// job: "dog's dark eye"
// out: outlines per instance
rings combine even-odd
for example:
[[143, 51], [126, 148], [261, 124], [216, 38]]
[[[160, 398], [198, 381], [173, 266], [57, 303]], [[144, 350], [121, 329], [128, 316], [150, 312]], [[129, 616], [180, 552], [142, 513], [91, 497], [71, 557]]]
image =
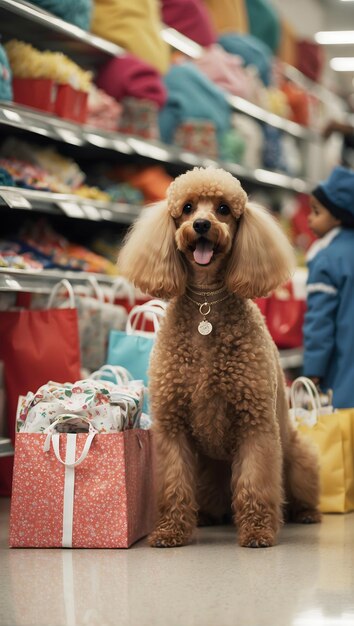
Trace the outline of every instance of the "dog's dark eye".
[[225, 216], [230, 214], [230, 209], [227, 204], [222, 204], [218, 207], [217, 212], [220, 214]]
[[190, 214], [192, 212], [193, 208], [191, 203], [188, 203], [184, 205], [182, 210], [184, 214]]

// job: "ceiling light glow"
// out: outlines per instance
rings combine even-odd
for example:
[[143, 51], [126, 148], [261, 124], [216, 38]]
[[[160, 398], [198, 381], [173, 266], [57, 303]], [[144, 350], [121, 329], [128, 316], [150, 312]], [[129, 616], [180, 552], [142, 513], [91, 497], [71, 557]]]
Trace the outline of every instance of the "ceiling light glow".
[[354, 43], [354, 31], [320, 31], [315, 34], [315, 41], [320, 44], [325, 45], [331, 45], [350, 44]]
[[354, 57], [335, 57], [330, 60], [330, 66], [333, 70], [338, 71], [342, 71], [353, 72], [354, 70]]

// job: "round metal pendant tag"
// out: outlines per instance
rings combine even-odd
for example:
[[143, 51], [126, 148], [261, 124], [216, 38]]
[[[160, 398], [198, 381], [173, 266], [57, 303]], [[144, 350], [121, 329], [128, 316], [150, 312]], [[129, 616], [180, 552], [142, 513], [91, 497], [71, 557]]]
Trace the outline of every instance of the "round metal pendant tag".
[[200, 322], [198, 326], [198, 330], [201, 335], [207, 335], [211, 333], [212, 329], [213, 328], [211, 323], [206, 320], [204, 320]]

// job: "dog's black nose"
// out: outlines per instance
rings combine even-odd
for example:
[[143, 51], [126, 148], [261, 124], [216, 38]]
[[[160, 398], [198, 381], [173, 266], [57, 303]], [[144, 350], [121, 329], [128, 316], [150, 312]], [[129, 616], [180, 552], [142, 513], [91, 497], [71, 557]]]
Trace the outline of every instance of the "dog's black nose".
[[194, 221], [193, 226], [194, 230], [199, 234], [202, 235], [208, 232], [211, 226], [211, 222], [209, 220], [205, 219], [198, 219]]

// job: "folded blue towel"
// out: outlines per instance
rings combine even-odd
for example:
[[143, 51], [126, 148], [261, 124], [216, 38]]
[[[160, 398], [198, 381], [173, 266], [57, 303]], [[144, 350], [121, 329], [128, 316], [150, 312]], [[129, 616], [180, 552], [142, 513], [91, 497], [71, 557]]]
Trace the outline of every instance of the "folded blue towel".
[[92, 9], [93, 4], [92, 0], [31, 0], [31, 2], [45, 10], [50, 12], [66, 21], [75, 25], [85, 30], [89, 30], [91, 25]]
[[167, 102], [160, 112], [159, 121], [162, 140], [167, 143], [172, 143], [176, 129], [183, 121], [194, 119], [210, 120], [214, 123], [219, 141], [230, 126], [230, 108], [221, 89], [216, 86], [191, 63], [172, 66], [163, 79], [168, 92]]
[[0, 44], [0, 100], [13, 100], [12, 85], [12, 76], [10, 67], [6, 53], [4, 48]]
[[258, 69], [259, 75], [263, 83], [267, 86], [270, 84], [271, 80], [272, 58], [272, 51], [266, 44], [259, 39], [251, 35], [247, 34], [228, 33], [220, 36], [218, 42], [227, 52], [240, 56], [244, 61], [245, 66], [252, 65]]
[[281, 26], [279, 14], [276, 8], [274, 8], [269, 0], [246, 0], [246, 7], [248, 16], [249, 28], [249, 32], [269, 46], [269, 47], [275, 54], [279, 47], [281, 35]]

